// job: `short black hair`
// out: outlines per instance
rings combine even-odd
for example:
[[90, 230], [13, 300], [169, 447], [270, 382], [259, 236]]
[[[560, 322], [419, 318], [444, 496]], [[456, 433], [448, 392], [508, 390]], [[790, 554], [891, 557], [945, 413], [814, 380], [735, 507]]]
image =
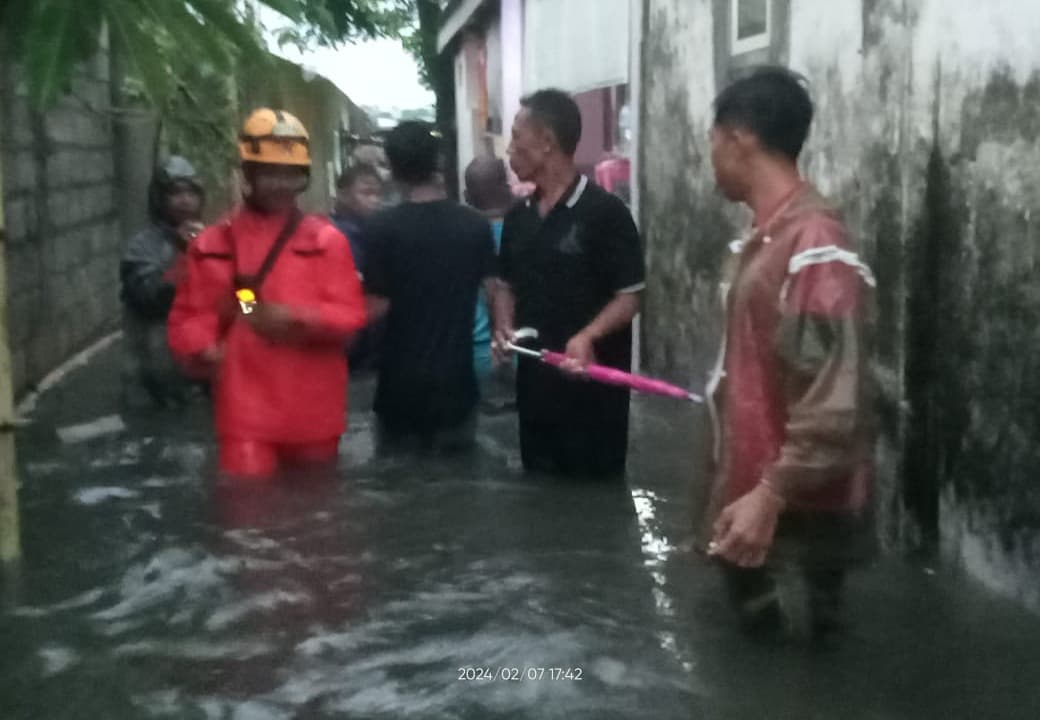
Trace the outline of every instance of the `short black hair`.
[[781, 153], [792, 160], [797, 160], [809, 132], [814, 110], [807, 87], [808, 83], [804, 77], [782, 66], [761, 66], [726, 87], [714, 100], [715, 116], [714, 123], [718, 126], [743, 128], [756, 135], [764, 148]]
[[433, 125], [429, 123], [418, 121], [403, 121], [387, 134], [385, 150], [392, 174], [396, 180], [413, 185], [430, 181], [438, 170], [438, 166], [441, 143]]
[[561, 150], [569, 156], [574, 155], [582, 134], [582, 120], [578, 105], [570, 95], [562, 90], [550, 88], [537, 91], [521, 99], [521, 105], [529, 110], [532, 117], [553, 132]]
[[473, 159], [464, 171], [465, 190], [467, 202], [477, 209], [485, 211], [504, 210], [510, 206], [513, 200], [505, 164], [502, 159], [492, 156], [481, 156]]
[[379, 174], [375, 167], [367, 163], [357, 163], [344, 170], [339, 176], [336, 181], [336, 188], [341, 190], [352, 186], [363, 178], [369, 178], [381, 181]]

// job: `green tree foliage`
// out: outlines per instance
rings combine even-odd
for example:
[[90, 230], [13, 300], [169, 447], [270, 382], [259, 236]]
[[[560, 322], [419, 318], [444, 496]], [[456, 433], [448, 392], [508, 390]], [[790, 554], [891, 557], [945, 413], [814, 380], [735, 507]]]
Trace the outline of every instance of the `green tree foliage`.
[[291, 28], [282, 40], [303, 44], [326, 43], [382, 36], [397, 36], [413, 23], [414, 0], [0, 0], [0, 50], [19, 67], [35, 107], [43, 110], [69, 91], [76, 65], [95, 56], [107, 40], [114, 60], [114, 108], [88, 107], [88, 111], [156, 115], [161, 124], [161, 137], [155, 147], [192, 157], [217, 207], [228, 198], [230, 172], [235, 163], [234, 141], [243, 108], [237, 107], [239, 57], [247, 57], [253, 71], [270, 59], [254, 14], [262, 5], [287, 17]]
[[453, 77], [450, 63], [436, 54], [436, 36], [444, 3], [436, 0], [0, 0], [0, 51], [19, 66], [34, 106], [43, 110], [69, 90], [76, 65], [96, 55], [106, 41], [119, 61], [116, 112], [132, 109], [156, 111], [163, 124], [163, 136], [169, 151], [208, 157], [200, 169], [213, 189], [225, 184], [227, 167], [233, 163], [233, 140], [239, 118], [236, 103], [236, 58], [248, 53], [253, 68], [268, 55], [253, 13], [261, 5], [287, 16], [292, 28], [282, 33], [281, 41], [304, 45], [318, 42], [327, 44], [376, 37], [397, 37], [419, 62], [423, 78], [437, 96], [437, 120], [446, 137], [453, 137]]
[[380, 37], [398, 37], [409, 32], [409, 28], [414, 25], [416, 14], [416, 0], [321, 0], [304, 3], [302, 18], [312, 38], [324, 43], [346, 40], [353, 40]]
[[306, 29], [307, 34], [328, 42], [343, 38], [368, 37], [396, 32], [404, 23], [409, 7], [405, 0], [253, 0], [247, 3], [225, 0], [0, 0], [0, 41], [8, 56], [21, 65], [34, 103], [41, 108], [57, 99], [67, 88], [75, 65], [95, 55], [107, 31], [111, 43], [125, 53], [130, 73], [140, 80], [140, 87], [151, 101], [160, 105], [178, 89], [185, 65], [207, 65], [219, 72], [228, 73], [238, 52], [263, 52], [261, 42], [250, 14], [253, 6], [263, 5], [279, 12]]

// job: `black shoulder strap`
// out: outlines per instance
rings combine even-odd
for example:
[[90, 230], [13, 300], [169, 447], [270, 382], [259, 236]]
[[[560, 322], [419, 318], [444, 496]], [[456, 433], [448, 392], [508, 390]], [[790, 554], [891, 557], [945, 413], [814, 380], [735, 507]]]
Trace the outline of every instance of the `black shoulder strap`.
[[262, 285], [281, 253], [290, 238], [295, 232], [303, 218], [303, 214], [297, 207], [288, 218], [285, 225], [269, 250], [257, 272], [252, 275], [235, 275], [236, 289], [249, 288], [258, 296]]

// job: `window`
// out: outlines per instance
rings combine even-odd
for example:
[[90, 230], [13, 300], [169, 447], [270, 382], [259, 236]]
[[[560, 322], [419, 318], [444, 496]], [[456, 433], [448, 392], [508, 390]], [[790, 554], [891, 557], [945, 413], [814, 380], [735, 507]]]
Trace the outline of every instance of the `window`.
[[793, 0], [716, 0], [711, 4], [714, 39], [714, 51], [713, 55], [716, 87], [724, 87], [755, 67], [767, 64], [787, 65], [789, 61], [790, 37], [790, 7]]
[[730, 21], [731, 35], [731, 53], [735, 55], [769, 47], [772, 30], [772, 0], [731, 0], [731, 17]]

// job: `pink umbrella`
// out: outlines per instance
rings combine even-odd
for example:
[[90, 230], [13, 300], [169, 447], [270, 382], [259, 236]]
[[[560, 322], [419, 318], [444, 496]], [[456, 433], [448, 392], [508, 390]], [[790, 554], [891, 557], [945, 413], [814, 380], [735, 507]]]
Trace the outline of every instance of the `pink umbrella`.
[[[660, 380], [621, 371], [614, 368], [596, 364], [591, 364], [584, 367], [584, 375], [590, 379], [607, 384], [625, 387], [637, 392], [664, 396], [698, 403], [703, 402], [703, 397], [678, 386]], [[538, 338], [538, 331], [533, 328], [523, 328], [514, 332], [514, 342], [507, 343], [507, 348], [519, 354], [538, 359], [559, 368], [568, 358], [564, 354], [546, 350], [533, 350], [514, 344], [519, 340]]]

